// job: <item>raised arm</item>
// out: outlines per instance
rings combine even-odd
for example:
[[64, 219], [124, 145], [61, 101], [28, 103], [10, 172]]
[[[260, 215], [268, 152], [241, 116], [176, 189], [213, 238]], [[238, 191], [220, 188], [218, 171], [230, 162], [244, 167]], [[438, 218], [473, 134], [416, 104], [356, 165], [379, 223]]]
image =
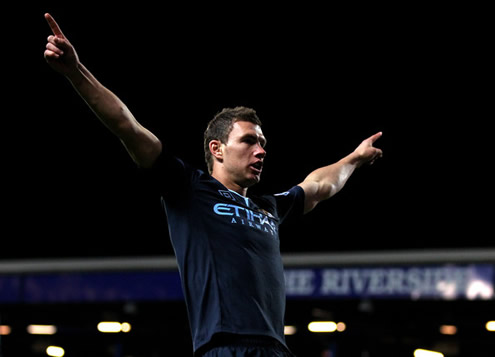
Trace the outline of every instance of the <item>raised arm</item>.
[[305, 202], [304, 213], [307, 213], [314, 209], [318, 203], [331, 197], [341, 190], [355, 169], [365, 164], [372, 164], [374, 161], [382, 156], [382, 151], [372, 145], [382, 136], [381, 131], [365, 140], [350, 154], [337, 162], [331, 165], [320, 168], [310, 173], [300, 185], [303, 189], [305, 193]]
[[122, 101], [113, 93], [102, 85], [86, 68], [80, 61], [75, 49], [65, 36], [52, 16], [47, 13], [45, 17], [54, 35], [49, 35], [44, 56], [47, 62], [53, 69], [66, 77], [72, 84], [75, 89], [105, 126], [113, 132], [123, 143], [133, 160], [141, 167], [150, 167], [161, 152], [162, 144], [156, 136], [140, 124]]

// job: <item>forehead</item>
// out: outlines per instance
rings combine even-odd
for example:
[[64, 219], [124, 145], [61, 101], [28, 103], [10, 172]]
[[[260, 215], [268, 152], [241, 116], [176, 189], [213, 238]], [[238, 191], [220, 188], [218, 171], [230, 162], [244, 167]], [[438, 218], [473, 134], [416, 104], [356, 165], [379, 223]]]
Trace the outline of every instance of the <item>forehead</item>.
[[229, 137], [241, 137], [247, 134], [251, 134], [260, 137], [264, 137], [263, 133], [260, 126], [256, 124], [246, 121], [238, 121], [233, 124]]

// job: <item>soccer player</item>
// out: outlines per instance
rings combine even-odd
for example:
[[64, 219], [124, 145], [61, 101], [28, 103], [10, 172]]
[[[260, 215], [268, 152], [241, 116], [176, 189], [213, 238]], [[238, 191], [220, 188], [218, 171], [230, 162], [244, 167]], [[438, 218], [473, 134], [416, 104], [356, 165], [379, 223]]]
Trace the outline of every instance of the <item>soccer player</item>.
[[340, 191], [356, 168], [364, 164], [372, 164], [383, 152], [372, 145], [382, 134], [378, 133], [365, 140], [351, 153], [334, 164], [320, 168], [310, 173], [304, 181], [283, 193], [259, 196], [247, 196], [248, 188], [260, 181], [264, 163], [266, 139], [261, 128], [261, 122], [254, 110], [246, 107], [224, 108], [210, 121], [204, 135], [204, 148], [208, 172], [194, 168], [173, 155], [155, 135], [140, 124], [121, 100], [97, 80], [80, 61], [74, 48], [62, 32], [52, 16], [46, 13], [45, 17], [53, 33], [48, 39], [44, 56], [49, 65], [67, 78], [97, 116], [121, 141], [139, 167], [149, 170], [160, 192], [169, 225], [170, 237], [176, 256], [185, 297], [195, 356], [242, 356], [265, 357], [292, 356], [284, 337], [285, 287], [278, 232], [280, 223], [291, 216], [310, 212], [318, 203], [331, 197]]

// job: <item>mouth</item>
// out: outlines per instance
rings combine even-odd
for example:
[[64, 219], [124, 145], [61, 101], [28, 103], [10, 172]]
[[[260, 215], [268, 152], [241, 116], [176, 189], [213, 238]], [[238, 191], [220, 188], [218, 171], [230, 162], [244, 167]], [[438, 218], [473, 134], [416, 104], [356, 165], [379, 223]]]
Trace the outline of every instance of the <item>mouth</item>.
[[263, 166], [263, 162], [261, 161], [257, 161], [257, 162], [250, 164], [250, 168], [254, 170], [255, 172], [260, 173], [262, 172]]

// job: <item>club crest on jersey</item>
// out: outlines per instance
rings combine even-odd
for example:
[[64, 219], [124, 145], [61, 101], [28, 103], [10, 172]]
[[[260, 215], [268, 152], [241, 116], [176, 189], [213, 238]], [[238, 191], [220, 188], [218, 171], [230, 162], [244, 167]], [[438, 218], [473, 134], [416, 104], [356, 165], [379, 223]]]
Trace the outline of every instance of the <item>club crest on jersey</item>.
[[219, 194], [224, 197], [230, 199], [234, 201], [236, 201], [236, 200], [232, 192], [228, 190], [218, 190]]
[[256, 210], [271, 218], [275, 218], [271, 213], [261, 208], [259, 208]]

